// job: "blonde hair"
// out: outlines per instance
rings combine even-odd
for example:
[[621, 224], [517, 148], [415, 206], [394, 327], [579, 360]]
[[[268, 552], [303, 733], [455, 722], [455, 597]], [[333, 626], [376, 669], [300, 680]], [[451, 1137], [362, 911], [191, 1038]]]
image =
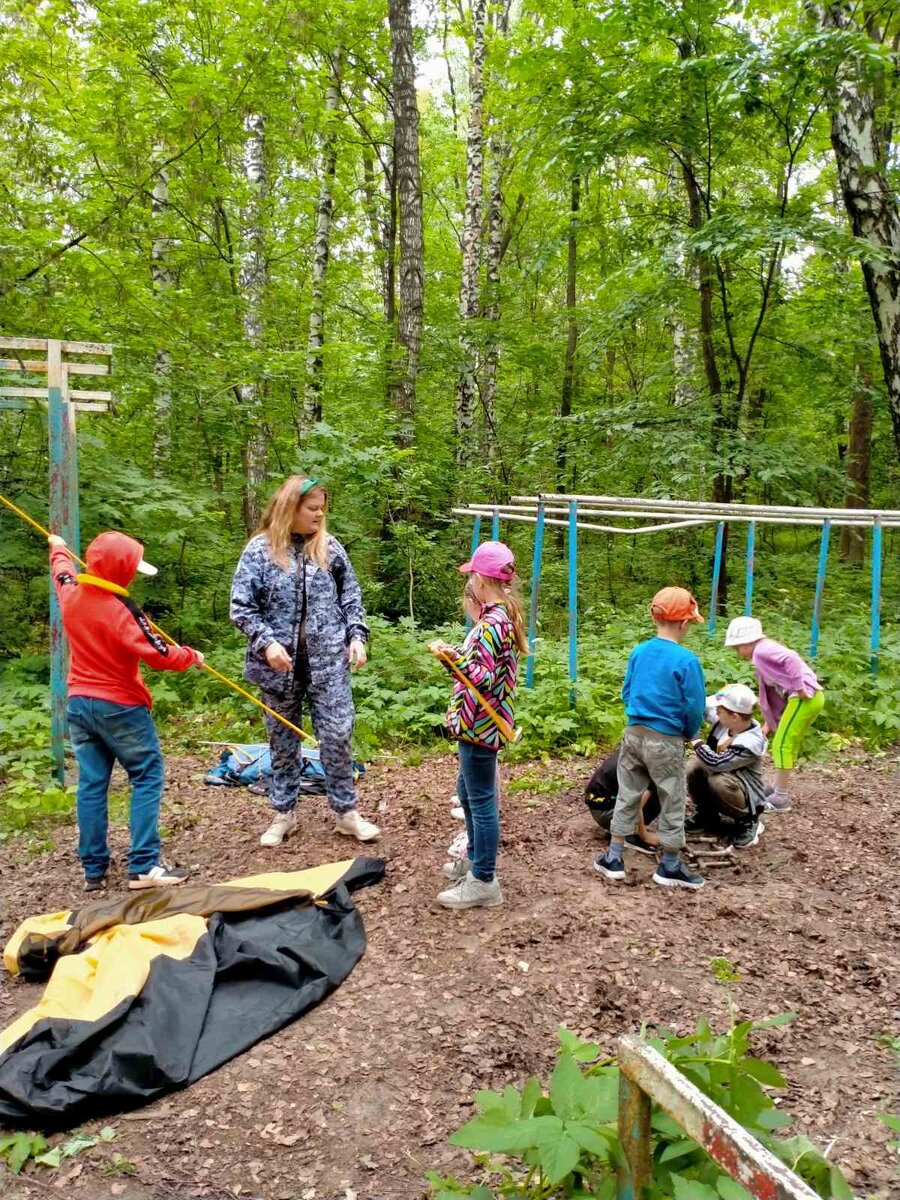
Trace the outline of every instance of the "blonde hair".
[[498, 590], [502, 598], [499, 602], [503, 603], [512, 624], [517, 648], [520, 653], [526, 654], [530, 651], [527, 634], [524, 607], [517, 578], [502, 580], [479, 574], [479, 578], [487, 581], [489, 585]]
[[267, 538], [272, 559], [285, 570], [291, 566], [289, 551], [292, 535], [292, 526], [297, 511], [303, 500], [317, 490], [321, 490], [325, 495], [325, 513], [317, 531], [304, 540], [304, 553], [320, 567], [327, 570], [330, 566], [328, 550], [327, 515], [328, 494], [324, 487], [316, 482], [306, 493], [301, 494], [302, 486], [310, 482], [308, 477], [296, 475], [287, 479], [269, 500], [255, 535], [263, 535]]

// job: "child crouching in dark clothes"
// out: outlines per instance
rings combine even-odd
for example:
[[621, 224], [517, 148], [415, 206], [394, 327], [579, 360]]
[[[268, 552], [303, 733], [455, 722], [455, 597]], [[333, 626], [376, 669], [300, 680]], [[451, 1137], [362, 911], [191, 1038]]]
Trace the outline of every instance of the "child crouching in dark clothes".
[[[593, 773], [585, 790], [585, 802], [593, 818], [601, 828], [609, 832], [618, 793], [617, 769], [621, 747], [617, 747], [602, 760]], [[653, 782], [642, 796], [643, 808], [638, 820], [638, 830], [625, 838], [625, 849], [631, 849], [650, 855], [655, 854], [659, 841], [658, 836], [645, 828], [660, 815], [659, 796]]]
[[762, 759], [766, 751], [767, 741], [758, 722], [751, 716], [758, 700], [751, 689], [743, 684], [731, 684], [711, 698], [705, 714], [712, 727], [706, 740], [696, 739], [692, 742], [694, 754], [686, 765], [686, 781], [688, 794], [695, 806], [695, 816], [686, 821], [686, 831], [702, 829], [718, 833], [728, 832], [735, 849], [746, 849], [756, 844], [764, 828], [758, 814], [763, 810], [765, 799]]

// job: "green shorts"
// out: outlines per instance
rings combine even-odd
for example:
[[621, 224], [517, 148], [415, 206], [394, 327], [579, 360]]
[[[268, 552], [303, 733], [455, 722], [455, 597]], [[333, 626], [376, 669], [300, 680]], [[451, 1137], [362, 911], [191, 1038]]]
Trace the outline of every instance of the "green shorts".
[[771, 743], [771, 753], [775, 769], [791, 769], [796, 765], [802, 742], [809, 728], [823, 710], [825, 700], [824, 692], [818, 690], [812, 698], [806, 699], [796, 695], [789, 698]]

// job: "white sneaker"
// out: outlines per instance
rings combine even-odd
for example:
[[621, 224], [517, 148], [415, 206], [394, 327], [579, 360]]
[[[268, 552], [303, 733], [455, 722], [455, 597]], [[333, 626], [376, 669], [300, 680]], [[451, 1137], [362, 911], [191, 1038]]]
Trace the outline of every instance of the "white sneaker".
[[450, 860], [443, 865], [442, 870], [443, 876], [449, 880], [456, 881], [464, 877], [469, 871], [471, 867], [471, 861], [468, 858], [460, 860]]
[[260, 845], [268, 847], [272, 847], [280, 845], [286, 836], [295, 831], [297, 824], [297, 814], [295, 809], [290, 811], [276, 813], [269, 827], [260, 837]]
[[376, 840], [381, 836], [379, 827], [363, 818], [357, 809], [352, 809], [337, 817], [335, 827], [338, 833], [355, 838], [361, 842], [368, 842]]
[[189, 876], [190, 872], [183, 869], [172, 868], [163, 863], [159, 863], [146, 871], [138, 873], [130, 873], [128, 877], [128, 890], [135, 890], [181, 885]]
[[438, 895], [438, 902], [447, 908], [462, 909], [477, 907], [492, 907], [502, 905], [503, 897], [497, 876], [489, 883], [478, 880], [468, 871], [458, 882]]

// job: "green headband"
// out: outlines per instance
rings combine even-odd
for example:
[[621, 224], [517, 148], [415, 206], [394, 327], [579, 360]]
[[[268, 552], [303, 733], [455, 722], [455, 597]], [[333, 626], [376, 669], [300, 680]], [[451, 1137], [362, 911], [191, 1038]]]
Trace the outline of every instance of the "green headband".
[[314, 488], [320, 486], [318, 480], [314, 478], [306, 480], [301, 486], [299, 492], [299, 498], [301, 498]]

